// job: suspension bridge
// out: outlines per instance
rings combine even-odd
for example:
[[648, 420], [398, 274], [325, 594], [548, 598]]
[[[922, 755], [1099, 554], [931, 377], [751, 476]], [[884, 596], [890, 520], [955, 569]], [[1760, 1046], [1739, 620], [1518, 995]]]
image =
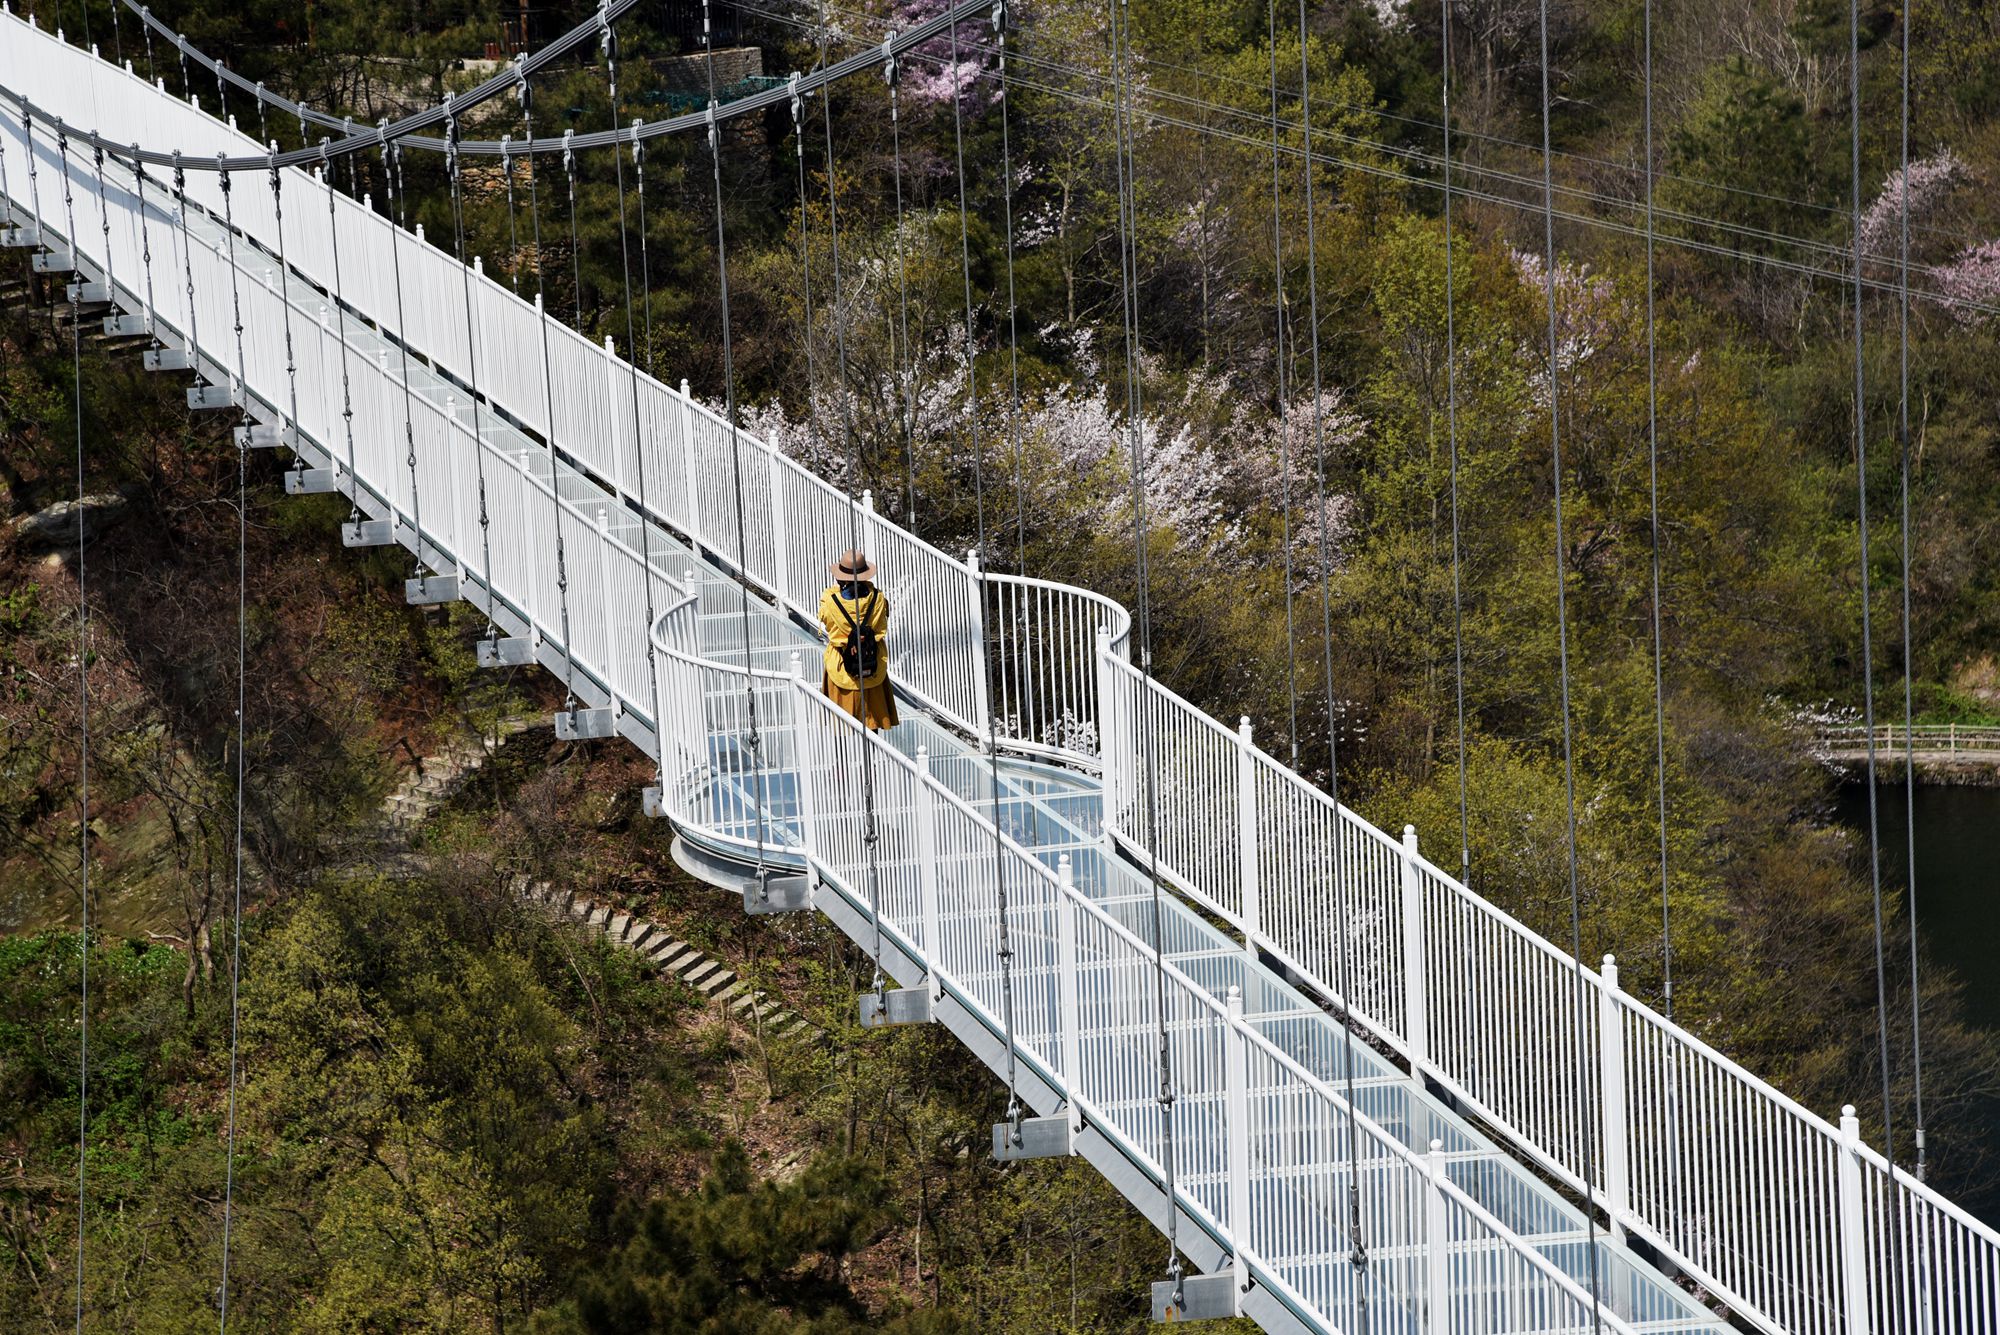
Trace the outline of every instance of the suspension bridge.
[[[468, 602], [491, 620], [483, 664], [538, 664], [565, 684], [562, 736], [625, 739], [658, 765], [646, 809], [669, 822], [683, 867], [741, 896], [745, 912], [821, 912], [876, 961], [881, 982], [859, 1000], [864, 1024], [940, 1023], [1008, 1084], [1013, 1106], [992, 1140], [1002, 1160], [1080, 1155], [1169, 1238], [1173, 1259], [1152, 1298], [1161, 1320], [1243, 1314], [1269, 1330], [1373, 1333], [1765, 1331], [1793, 1335], [2000, 1333], [2000, 1236], [1862, 1142], [1852, 1108], [1829, 1118], [1797, 1104], [1621, 989], [1613, 959], [1591, 967], [1486, 903], [1402, 835], [1375, 829], [1258, 746], [1248, 727], [1211, 719], [1151, 678], [1128, 611], [1105, 597], [939, 551], [711, 409], [466, 262], [337, 187], [344, 154], [422, 146], [461, 155], [632, 152], [655, 133], [705, 133], [719, 173], [723, 122], [897, 61], [913, 47], [988, 16], [980, 0], [788, 84], [645, 126], [499, 145], [462, 141], [456, 117], [491, 96], [521, 96], [539, 60], [610, 36], [623, 4], [456, 101], [373, 131], [334, 130], [322, 147], [278, 153], [183, 97], [9, 12], [0, 18], [0, 178], [7, 232], [78, 303], [109, 303], [106, 331], [150, 338], [149, 368], [190, 377], [189, 407], [240, 414], [239, 447], [288, 451], [287, 491], [347, 497], [344, 545], [408, 549], [413, 603]], [[852, 544], [877, 560], [898, 615], [893, 647], [904, 726], [871, 735], [816, 689], [817, 609], [827, 555]]]

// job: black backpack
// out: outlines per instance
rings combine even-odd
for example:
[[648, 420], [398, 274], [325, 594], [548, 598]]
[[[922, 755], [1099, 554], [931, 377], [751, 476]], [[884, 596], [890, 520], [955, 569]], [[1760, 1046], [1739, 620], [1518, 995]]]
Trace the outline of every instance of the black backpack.
[[859, 686], [874, 675], [879, 665], [879, 644], [872, 626], [868, 624], [878, 592], [872, 588], [864, 605], [859, 623], [846, 609], [845, 602], [836, 591], [834, 598], [835, 605], [849, 625], [852, 632], [848, 641], [841, 651], [843, 667]]

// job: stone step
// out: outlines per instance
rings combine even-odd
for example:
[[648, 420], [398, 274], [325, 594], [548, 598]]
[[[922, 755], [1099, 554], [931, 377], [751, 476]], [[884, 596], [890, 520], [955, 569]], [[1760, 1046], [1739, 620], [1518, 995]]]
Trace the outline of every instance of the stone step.
[[624, 930], [630, 925], [631, 917], [623, 912], [615, 914], [606, 920], [603, 927], [607, 934], [622, 939]]

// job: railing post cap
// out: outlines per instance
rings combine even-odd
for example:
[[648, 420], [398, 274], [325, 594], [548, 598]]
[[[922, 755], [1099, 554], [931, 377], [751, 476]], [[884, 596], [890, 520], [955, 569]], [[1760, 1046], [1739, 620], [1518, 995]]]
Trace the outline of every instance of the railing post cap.
[[687, 398], [690, 393], [689, 381], [685, 377], [680, 380], [680, 392], [683, 398]]
[[1242, 992], [1239, 986], [1233, 984], [1228, 987], [1226, 995], [1226, 1006], [1229, 1016], [1233, 1019], [1240, 1019], [1243, 1013], [1244, 1007]]
[[1601, 976], [1606, 989], [1616, 990], [1619, 986], [1619, 975], [1618, 966], [1615, 955], [1607, 953], [1602, 959]]
[[1239, 716], [1238, 730], [1244, 739], [1248, 740], [1252, 734], [1253, 726], [1250, 716], [1244, 714]]
[[1842, 1107], [1840, 1117], [1841, 1127], [1844, 1133], [1858, 1132], [1858, 1119], [1856, 1106], [1852, 1104], [1847, 1104]]

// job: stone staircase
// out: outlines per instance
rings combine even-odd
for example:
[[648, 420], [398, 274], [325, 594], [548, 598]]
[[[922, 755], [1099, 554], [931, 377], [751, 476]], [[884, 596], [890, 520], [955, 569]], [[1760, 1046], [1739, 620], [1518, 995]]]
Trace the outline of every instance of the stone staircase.
[[643, 917], [558, 890], [547, 883], [524, 883], [519, 887], [526, 898], [639, 952], [651, 969], [674, 976], [715, 1005], [722, 1006], [747, 1023], [758, 1023], [766, 1034], [785, 1041], [811, 1037], [821, 1031], [762, 991], [754, 990], [731, 969], [692, 946], [674, 939], [663, 927]]
[[545, 720], [519, 717], [504, 720], [494, 733], [474, 739], [456, 739], [434, 755], [423, 758], [416, 769], [388, 796], [382, 807], [379, 833], [387, 840], [406, 842], [410, 835], [512, 739], [535, 728], [552, 726]]

